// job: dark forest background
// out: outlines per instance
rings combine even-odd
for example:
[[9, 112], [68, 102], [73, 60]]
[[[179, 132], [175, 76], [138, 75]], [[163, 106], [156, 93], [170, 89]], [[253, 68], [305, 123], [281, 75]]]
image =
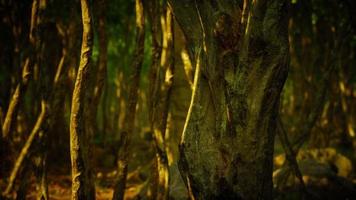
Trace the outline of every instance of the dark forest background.
[[[351, 199], [356, 197], [356, 18], [356, 2], [352, 0], [288, 0], [233, 1], [97, 0], [93, 1], [41, 0], [0, 0], [0, 122], [1, 128], [0, 183], [1, 199], [163, 199], [257, 199], [244, 184], [256, 189], [256, 193], [269, 199], [268, 189], [259, 189], [258, 176], [273, 181], [273, 199]], [[205, 136], [215, 121], [208, 117], [196, 126], [190, 119], [206, 116], [216, 117], [215, 133], [229, 132], [230, 115], [234, 116], [231, 123], [238, 137], [248, 139], [230, 144], [231, 136]], [[273, 57], [283, 42], [287, 46], [282, 67], [288, 74], [269, 77], [269, 73], [277, 74], [283, 71], [267, 71], [279, 57]], [[261, 124], [253, 126], [254, 107], [259, 105], [261, 97], [262, 111], [255, 115], [262, 119]], [[237, 91], [230, 92], [229, 74], [234, 74]], [[255, 171], [248, 171], [249, 166], [270, 166], [268, 173], [256, 167]], [[237, 178], [246, 176], [241, 182], [235, 183], [233, 166], [237, 169]], [[230, 71], [226, 70], [232, 61], [239, 66]], [[257, 142], [239, 132], [246, 135], [256, 133]], [[238, 13], [241, 24], [230, 13]], [[196, 156], [194, 148], [203, 148], [198, 150], [202, 158]], [[261, 88], [266, 80], [271, 80], [271, 84]], [[258, 91], [265, 91], [267, 96], [260, 97]], [[244, 41], [248, 41], [250, 50], [246, 50]], [[71, 180], [77, 172], [79, 181]], [[225, 83], [228, 93], [222, 92]], [[194, 146], [194, 142], [201, 142], [201, 146]], [[196, 111], [196, 105], [201, 106], [201, 111]], [[226, 197], [221, 194], [235, 194]], [[189, 135], [196, 132], [198, 137]], [[219, 153], [209, 153], [206, 149]]]

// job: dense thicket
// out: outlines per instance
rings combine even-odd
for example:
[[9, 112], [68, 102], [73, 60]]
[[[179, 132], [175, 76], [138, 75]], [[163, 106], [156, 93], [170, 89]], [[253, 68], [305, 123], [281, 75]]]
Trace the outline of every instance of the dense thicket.
[[344, 199], [356, 196], [355, 178], [356, 150], [356, 20], [354, 13], [356, 3], [352, 0], [161, 0], [94, 0], [32, 0], [26, 1], [0, 0], [0, 199], [112, 199], [134, 199], [138, 198], [159, 199], [291, 199]]

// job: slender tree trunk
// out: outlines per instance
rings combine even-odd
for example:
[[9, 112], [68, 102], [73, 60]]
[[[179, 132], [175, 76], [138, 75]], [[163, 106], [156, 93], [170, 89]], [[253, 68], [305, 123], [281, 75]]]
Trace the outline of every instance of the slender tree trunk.
[[[51, 73], [49, 69], [55, 64], [47, 59], [43, 58], [42, 59], [40, 75], [40, 81], [42, 92], [42, 99], [46, 106], [46, 111], [44, 119], [39, 132], [37, 141], [35, 145], [37, 146], [35, 153], [35, 161], [37, 183], [38, 199], [45, 200], [49, 199], [48, 187], [47, 178], [47, 160], [50, 147], [50, 141], [53, 135], [52, 135], [50, 130], [53, 126], [56, 119], [56, 112], [58, 112], [58, 100], [64, 100], [61, 97], [61, 90], [64, 84], [62, 83], [65, 81], [64, 74], [67, 70], [67, 62], [66, 64], [67, 56], [66, 48], [64, 45], [62, 48], [62, 54], [58, 62], [56, 70], [53, 80], [49, 80], [47, 76]], [[55, 57], [52, 54], [51, 57]], [[57, 38], [59, 42], [59, 37]], [[55, 41], [50, 41], [53, 43]], [[55, 38], [51, 38], [52, 40]]]
[[8, 184], [3, 194], [5, 196], [9, 195], [13, 188], [16, 179], [18, 175], [19, 171], [23, 165], [23, 163], [28, 156], [29, 149], [30, 149], [32, 144], [38, 133], [44, 120], [46, 112], [46, 104], [43, 100], [41, 103], [41, 112], [33, 129], [19, 155], [15, 163], [15, 165], [11, 172], [11, 173]]
[[102, 108], [101, 106], [102, 114], [102, 128], [101, 132], [103, 133], [103, 138], [106, 138], [108, 124], [108, 96], [109, 84], [104, 84], [104, 88], [102, 93]]
[[132, 66], [132, 76], [130, 82], [130, 87], [129, 91], [128, 104], [125, 111], [124, 128], [121, 134], [121, 143], [122, 145], [118, 153], [118, 175], [114, 188], [113, 200], [120, 200], [124, 199], [128, 166], [129, 149], [130, 139], [134, 131], [136, 108], [138, 97], [138, 91], [139, 87], [141, 70], [144, 57], [144, 41], [145, 37], [144, 24], [145, 21], [143, 9], [142, 0], [136, 0], [136, 39], [136, 45], [134, 54], [133, 58], [134, 58]]
[[106, 77], [107, 65], [107, 47], [106, 22], [106, 17], [105, 13], [106, 7], [106, 0], [97, 1], [97, 6], [98, 10], [97, 12], [98, 22], [97, 31], [98, 29], [99, 51], [99, 55], [98, 60], [96, 77], [93, 77], [94, 84], [92, 90], [89, 94], [91, 101], [89, 102], [87, 114], [88, 122], [87, 126], [88, 128], [88, 133], [92, 138], [97, 131], [98, 127], [96, 121], [97, 113], [99, 104], [103, 91]]
[[38, 193], [37, 198], [41, 200], [48, 200], [49, 198], [48, 188], [47, 175], [47, 164], [48, 146], [49, 134], [48, 130], [49, 126], [49, 119], [51, 115], [50, 106], [46, 99], [44, 99], [43, 102], [47, 108], [45, 108], [44, 120], [43, 121], [41, 125], [40, 131], [38, 133], [37, 154], [35, 158], [36, 160], [35, 165], [35, 169], [36, 167], [35, 173], [37, 180], [37, 185], [36, 185]]
[[[43, 11], [45, 7], [42, 1], [46, 0], [42, 0], [38, 1], [34, 0], [32, 4], [32, 8], [30, 34], [30, 48], [34, 48], [34, 50], [30, 50], [31, 55], [27, 58], [23, 72], [22, 82], [17, 85], [13, 98], [10, 103], [8, 111], [7, 121], [4, 125], [6, 134], [3, 136], [7, 137], [10, 132], [14, 121], [10, 118], [15, 118], [21, 98], [22, 93], [24, 92], [27, 86], [29, 80], [29, 76], [32, 72], [32, 65], [35, 61], [35, 57], [38, 56], [40, 47], [43, 43], [40, 43], [39, 32], [39, 26], [41, 25], [43, 18], [42, 20]], [[29, 165], [24, 161], [31, 156], [29, 152], [38, 133], [41, 131], [43, 122], [46, 117], [47, 111], [48, 89], [43, 95], [41, 99], [41, 112], [38, 117], [34, 127], [32, 131], [20, 153], [11, 172], [9, 179], [8, 185], [3, 193], [4, 196], [9, 195], [13, 188], [16, 179], [22, 167]], [[21, 173], [29, 173], [23, 171]], [[38, 15], [40, 11], [42, 14]], [[24, 186], [27, 184], [20, 184]], [[36, 59], [37, 61], [40, 59]]]
[[31, 21], [29, 33], [29, 41], [30, 45], [29, 50], [30, 48], [29, 54], [25, 61], [22, 71], [22, 78], [19, 83], [18, 83], [14, 92], [12, 95], [6, 114], [4, 121], [2, 125], [2, 137], [7, 138], [11, 133], [15, 123], [20, 103], [22, 100], [25, 93], [31, 76], [32, 76], [33, 66], [34, 65], [36, 52], [38, 52], [39, 42], [38, 31], [39, 33], [38, 26], [40, 20], [39, 17], [39, 8], [40, 0], [33, 0], [32, 6], [31, 17]]
[[[153, 9], [154, 14], [151, 12], [152, 35], [154, 43], [153, 48], [153, 62], [150, 71], [150, 96], [149, 98], [151, 102], [149, 106], [151, 107], [150, 115], [151, 127], [153, 131], [156, 150], [156, 176], [153, 182], [152, 195], [154, 199], [169, 199], [169, 165], [167, 153], [167, 147], [165, 139], [169, 109], [172, 86], [173, 78], [173, 51], [173, 29], [172, 14], [170, 8], [165, 8], [165, 12], [163, 12], [161, 17], [162, 35], [162, 42], [158, 42], [158, 34], [161, 32], [157, 30], [159, 23], [159, 14], [156, 18], [157, 13], [157, 9]], [[159, 6], [158, 1], [154, 7]], [[158, 44], [162, 43], [162, 47]]]
[[[155, 0], [151, 1], [148, 1], [146, 7], [147, 7], [148, 17], [150, 24], [152, 43], [152, 62], [149, 71], [149, 76], [148, 102], [148, 112], [150, 125], [150, 129], [155, 139], [153, 145], [153, 147], [157, 148], [157, 140], [161, 138], [155, 137], [155, 121], [157, 121], [156, 105], [157, 105], [159, 97], [157, 97], [158, 93], [157, 89], [158, 89], [160, 85], [158, 75], [160, 71], [160, 60], [162, 52], [162, 29], [160, 25], [160, 21], [162, 13], [162, 8], [160, 4], [159, 0]], [[157, 199], [158, 194], [159, 182], [159, 176], [160, 178], [159, 169], [159, 161], [158, 148], [157, 150], [155, 162], [153, 166], [153, 172], [151, 176], [152, 181], [150, 182], [151, 196], [152, 199]]]
[[[105, 83], [107, 68], [107, 48], [108, 44], [106, 30], [106, 10], [107, 4], [106, 0], [102, 0], [98, 1], [98, 26], [99, 48], [98, 69], [98, 73], [94, 90], [93, 105], [98, 104], [104, 87]], [[95, 115], [96, 117], [97, 108], [95, 110]]]
[[[293, 170], [296, 176], [300, 182], [302, 191], [304, 196], [303, 199], [304, 199], [309, 195], [304, 181], [303, 178], [303, 176], [301, 172], [296, 158], [297, 154], [294, 151], [292, 145], [291, 145], [289, 140], [288, 135], [284, 127], [280, 118], [280, 116], [278, 116], [278, 129], [277, 134], [279, 138], [286, 156], [286, 160], [288, 160], [288, 164]], [[273, 183], [278, 187], [277, 183]]]
[[[33, 128], [30, 135], [27, 140], [18, 157], [13, 168], [10, 176], [8, 185], [4, 193], [6, 195], [10, 193], [13, 188], [15, 180], [19, 176], [28, 176], [23, 174], [19, 175], [19, 173], [29, 173], [20, 169], [23, 168], [28, 169], [29, 164], [26, 159], [32, 156], [33, 148], [35, 147], [37, 154], [35, 155], [38, 162], [35, 163], [36, 167], [37, 167], [36, 174], [38, 181], [37, 185], [39, 193], [38, 196], [39, 199], [48, 199], [47, 172], [47, 158], [49, 138], [49, 128], [53, 126], [55, 119], [54, 121], [55, 114], [49, 110], [53, 107], [59, 98], [58, 93], [59, 89], [64, 86], [63, 85], [64, 80], [63, 75], [67, 68], [65, 63], [66, 55], [66, 51], [64, 47], [62, 54], [62, 57], [58, 64], [56, 73], [52, 85], [46, 80], [41, 78], [43, 93], [42, 91], [41, 106], [41, 111]], [[42, 72], [40, 77], [45, 77], [46, 73], [47, 75], [49, 66], [43, 65], [41, 63]], [[35, 140], [37, 142], [34, 144]]]
[[206, 1], [170, 0], [173, 12], [185, 35], [189, 46], [189, 52], [195, 66], [195, 72], [193, 92], [180, 146], [181, 157], [179, 163], [181, 173], [189, 189], [196, 199], [272, 199], [272, 178], [274, 139], [277, 123], [278, 109], [280, 94], [286, 78], [289, 60], [287, 19], [287, 0], [247, 0], [242, 4], [238, 4], [233, 1]]
[[81, 54], [80, 62], [72, 98], [72, 102], [70, 122], [70, 145], [71, 153], [72, 175], [72, 199], [79, 200], [81, 199], [86, 200], [95, 199], [95, 189], [88, 156], [89, 148], [88, 136], [85, 130], [84, 124], [86, 119], [84, 119], [84, 102], [86, 93], [85, 89], [88, 83], [88, 79], [90, 71], [90, 63], [89, 63], [92, 51], [93, 40], [92, 21], [91, 11], [90, 10], [88, 0], [81, 0], [82, 21], [83, 27]]
[[28, 189], [29, 181], [25, 181], [28, 180], [30, 177], [31, 173], [31, 163], [30, 165], [24, 166], [25, 167], [21, 170], [19, 179], [24, 181], [22, 181], [20, 182], [18, 187], [16, 191], [16, 200], [22, 200], [26, 199], [26, 197]]
[[44, 116], [44, 120], [42, 124], [41, 123], [41, 128], [38, 134], [37, 153], [35, 165], [36, 171], [35, 169], [35, 173], [37, 180], [37, 185], [36, 185], [38, 193], [37, 195], [37, 199], [44, 200], [48, 200], [49, 198], [48, 188], [47, 175], [47, 161], [48, 149], [49, 131], [48, 133], [49, 125], [49, 119], [51, 115], [50, 106], [50, 105], [46, 103], [46, 101], [43, 102], [47, 105], [46, 112]]

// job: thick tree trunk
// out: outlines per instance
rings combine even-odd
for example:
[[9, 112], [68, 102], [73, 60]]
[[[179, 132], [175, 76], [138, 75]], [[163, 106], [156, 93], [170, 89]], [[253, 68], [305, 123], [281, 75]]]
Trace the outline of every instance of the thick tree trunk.
[[185, 35], [189, 46], [189, 52], [195, 67], [194, 88], [180, 147], [180, 170], [187, 185], [196, 199], [272, 199], [272, 177], [274, 138], [276, 129], [280, 94], [287, 75], [289, 56], [288, 51], [287, 12], [287, 0], [261, 0], [251, 1], [247, 0], [242, 3], [231, 1], [208, 1], [170, 0], [173, 12]]
[[136, 39], [136, 45], [134, 54], [133, 58], [134, 58], [132, 66], [132, 76], [130, 80], [130, 86], [128, 100], [128, 105], [126, 106], [124, 122], [124, 127], [120, 137], [121, 146], [118, 153], [118, 174], [114, 189], [113, 200], [120, 200], [124, 199], [124, 195], [125, 191], [127, 174], [128, 170], [129, 149], [130, 140], [134, 131], [136, 109], [140, 79], [141, 70], [144, 57], [144, 41], [145, 37], [144, 24], [145, 21], [143, 9], [142, 0], [136, 0]]
[[92, 51], [93, 37], [91, 12], [89, 8], [88, 0], [81, 0], [82, 21], [83, 27], [81, 54], [81, 58], [72, 98], [72, 102], [70, 122], [70, 146], [71, 152], [72, 174], [72, 199], [81, 199], [86, 200], [95, 199], [95, 190], [88, 156], [89, 148], [88, 136], [85, 130], [84, 123], [85, 121], [83, 111], [86, 91], [85, 89], [88, 83], [88, 79], [90, 71], [90, 63], [89, 63]]

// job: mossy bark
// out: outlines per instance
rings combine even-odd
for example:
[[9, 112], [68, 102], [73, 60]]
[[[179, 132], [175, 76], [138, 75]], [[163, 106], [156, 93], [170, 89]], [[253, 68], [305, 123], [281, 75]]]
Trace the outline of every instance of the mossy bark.
[[194, 197], [198, 199], [272, 199], [272, 177], [274, 137], [276, 132], [279, 100], [281, 91], [287, 76], [289, 57], [288, 49], [287, 14], [287, 0], [227, 1], [206, 1], [170, 0], [175, 16], [183, 31], [187, 41], [188, 49], [195, 71], [192, 99], [182, 137], [180, 148], [180, 170], [186, 183]]

